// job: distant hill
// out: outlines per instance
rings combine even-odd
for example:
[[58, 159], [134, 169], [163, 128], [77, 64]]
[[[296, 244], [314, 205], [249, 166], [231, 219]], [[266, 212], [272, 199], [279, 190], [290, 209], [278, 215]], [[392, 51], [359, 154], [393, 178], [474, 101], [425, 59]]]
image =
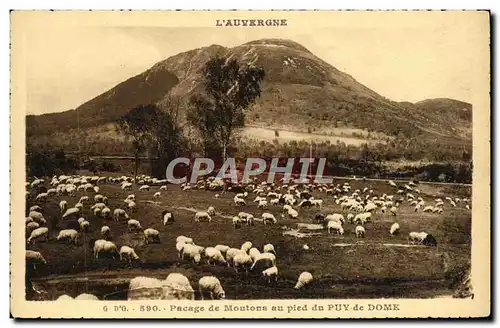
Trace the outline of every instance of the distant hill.
[[424, 138], [441, 139], [445, 142], [471, 142], [472, 105], [451, 99], [430, 99], [415, 103], [391, 101], [356, 81], [353, 77], [339, 70], [316, 56], [303, 46], [293, 41], [278, 39], [261, 39], [230, 48], [214, 45], [184, 52], [157, 63], [148, 70], [123, 82], [106, 92], [83, 104], [76, 109], [60, 113], [27, 116], [27, 131], [28, 141], [44, 136], [48, 138], [57, 132], [57, 137], [63, 137], [66, 130], [70, 135], [76, 127], [93, 131], [114, 122], [129, 110], [140, 104], [156, 103], [161, 106], [168, 93], [188, 97], [202, 89], [200, 70], [209, 58], [217, 55], [237, 58], [240, 62], [258, 65], [264, 68], [266, 76], [262, 86], [262, 96], [246, 114], [246, 121], [254, 126], [273, 127], [294, 131], [312, 129], [325, 132], [330, 128], [360, 129], [388, 135], [411, 138], [418, 136]]

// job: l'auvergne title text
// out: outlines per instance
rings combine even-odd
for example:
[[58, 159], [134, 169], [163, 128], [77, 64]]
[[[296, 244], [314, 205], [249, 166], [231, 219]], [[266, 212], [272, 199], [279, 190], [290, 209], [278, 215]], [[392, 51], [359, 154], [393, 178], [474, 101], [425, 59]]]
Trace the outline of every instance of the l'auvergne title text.
[[287, 19], [227, 19], [227, 20], [224, 19], [220, 20], [216, 20], [216, 26], [219, 27], [276, 27], [287, 26]]

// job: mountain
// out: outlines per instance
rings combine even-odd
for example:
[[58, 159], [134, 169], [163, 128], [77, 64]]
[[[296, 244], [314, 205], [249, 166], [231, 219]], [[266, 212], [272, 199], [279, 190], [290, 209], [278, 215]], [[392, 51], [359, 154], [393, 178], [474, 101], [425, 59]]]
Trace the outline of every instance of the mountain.
[[401, 136], [412, 138], [416, 136], [442, 139], [448, 142], [470, 142], [472, 105], [451, 99], [431, 99], [415, 103], [391, 101], [358, 82], [351, 76], [339, 70], [316, 56], [303, 46], [293, 41], [280, 39], [260, 39], [231, 48], [214, 45], [184, 52], [157, 63], [148, 70], [121, 83], [117, 86], [72, 110], [60, 113], [26, 116], [28, 141], [57, 134], [61, 138], [66, 132], [70, 134], [77, 128], [95, 132], [101, 127], [109, 126], [129, 110], [140, 104], [156, 103], [161, 107], [169, 93], [187, 98], [203, 88], [200, 71], [206, 61], [215, 55], [236, 58], [242, 63], [254, 64], [264, 68], [266, 76], [262, 84], [262, 95], [253, 107], [248, 110], [246, 117], [247, 125], [269, 127], [295, 131], [313, 130], [328, 133], [343, 130], [367, 131], [389, 136]]

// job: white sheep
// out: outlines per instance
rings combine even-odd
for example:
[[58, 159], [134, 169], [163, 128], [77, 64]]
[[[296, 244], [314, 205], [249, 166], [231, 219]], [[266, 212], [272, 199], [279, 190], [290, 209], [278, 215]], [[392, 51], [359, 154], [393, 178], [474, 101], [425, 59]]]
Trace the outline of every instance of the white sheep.
[[119, 253], [120, 255], [120, 261], [124, 260], [127, 261], [127, 259], [130, 265], [131, 263], [131, 261], [134, 260], [139, 260], [139, 258], [134, 249], [128, 246], [122, 246], [120, 249]]
[[104, 253], [112, 254], [112, 255], [114, 259], [116, 255], [119, 255], [118, 250], [115, 244], [112, 242], [101, 239], [98, 240], [94, 242], [93, 253], [96, 259], [100, 258], [99, 257], [99, 254]]
[[25, 259], [32, 267], [33, 265], [33, 269], [36, 270], [36, 267], [41, 264], [47, 264], [47, 262], [40, 252], [30, 250], [26, 250], [25, 255]]
[[110, 230], [109, 226], [102, 226], [101, 229], [101, 234], [104, 238], [108, 238], [110, 234], [111, 230]]
[[37, 195], [35, 199], [36, 201], [45, 202], [47, 200], [48, 194], [46, 193], [41, 193]]
[[247, 272], [252, 265], [253, 263], [252, 259], [248, 254], [241, 252], [237, 254], [236, 254], [233, 259], [233, 265], [235, 269], [236, 272], [238, 272], [240, 267], [241, 267]]
[[240, 197], [235, 197], [234, 200], [235, 205], [240, 206], [246, 206], [246, 202], [245, 199], [239, 198]]
[[239, 211], [238, 216], [242, 222], [246, 222], [247, 226], [248, 225], [252, 224], [253, 226], [253, 222], [254, 218], [253, 215], [245, 212], [240, 212]]
[[263, 277], [267, 278], [268, 282], [269, 284], [273, 276], [276, 282], [278, 278], [278, 268], [275, 266], [268, 268], [263, 271], [262, 272]]
[[150, 187], [149, 185], [142, 185], [139, 189], [139, 191], [149, 191]]
[[35, 206], [31, 206], [29, 210], [29, 212], [40, 212], [40, 213], [42, 212], [42, 208], [38, 205], [33, 205]]
[[220, 251], [214, 247], [208, 247], [204, 250], [207, 263], [209, 265], [213, 263], [214, 265], [217, 263], [226, 264], [226, 261]]
[[153, 196], [154, 199], [160, 198], [161, 196], [161, 192], [157, 191], [159, 192], [155, 192], [155, 194]]
[[[330, 214], [326, 216], [325, 220], [327, 221], [331, 221], [338, 222], [341, 224], [345, 223], [345, 220], [343, 215], [342, 214], [334, 213], [335, 214]], [[360, 214], [356, 215], [359, 216]]]
[[61, 200], [59, 204], [60, 212], [63, 213], [67, 210], [67, 201], [65, 200]]
[[[86, 232], [90, 227], [90, 222], [82, 218], [80, 218], [78, 222], [79, 222], [80, 226], [80, 230]], [[83, 220], [80, 220], [81, 219]]]
[[234, 229], [236, 229], [240, 227], [241, 225], [241, 220], [238, 216], [234, 216], [232, 220], [232, 224]]
[[433, 206], [426, 206], [423, 210], [423, 212], [432, 212], [433, 210]]
[[201, 278], [198, 283], [200, 295], [201, 299], [204, 300], [204, 295], [208, 293], [212, 300], [217, 299], [225, 299], [225, 293], [218, 278], [211, 276], [205, 276]]
[[251, 257], [254, 262], [255, 260], [261, 253], [257, 248], [254, 247], [252, 248], [248, 251], [249, 256]]
[[267, 209], [268, 204], [267, 200], [260, 200], [258, 204], [258, 208], [261, 209]]
[[160, 243], [160, 235], [158, 230], [150, 228], [147, 229], [143, 231], [145, 244], [147, 244], [151, 242], [155, 242]]
[[275, 218], [273, 214], [266, 212], [262, 214], [261, 217], [265, 226], [266, 225], [269, 223], [271, 224], [275, 224], [277, 223], [277, 219]]
[[167, 189], [167, 185], [163, 185], [160, 187], [160, 191], [166, 191]]
[[183, 299], [194, 300], [194, 290], [191, 285], [188, 278], [182, 274], [178, 273], [170, 273], [167, 277], [164, 282], [164, 294], [165, 292], [165, 287], [167, 287], [168, 294], [167, 299]]
[[214, 247], [221, 252], [221, 254], [225, 255], [226, 253], [230, 248], [230, 247], [226, 245], [219, 244]]
[[40, 227], [40, 225], [36, 222], [31, 221], [33, 222], [28, 222], [26, 225], [26, 230], [29, 234], [30, 233], [34, 230]]
[[176, 238], [176, 242], [183, 242], [187, 244], [194, 244], [193, 240], [192, 238], [181, 235]]
[[312, 274], [308, 272], [302, 272], [300, 275], [296, 284], [294, 287], [294, 289], [300, 289], [306, 286], [312, 282], [313, 278]]
[[331, 233], [332, 230], [336, 232], [338, 234], [342, 235], [344, 234], [344, 230], [341, 224], [337, 221], [328, 221], [327, 225], [327, 229], [328, 233]]
[[200, 249], [194, 245], [190, 244], [184, 244], [181, 255], [181, 259], [185, 259], [193, 261], [194, 264], [198, 264], [201, 260], [201, 256]]
[[40, 224], [42, 224], [46, 223], [46, 220], [44, 218], [42, 213], [35, 211], [31, 211], [30, 213], [29, 211], [28, 217], [32, 218], [33, 220], [34, 221]]
[[129, 219], [129, 217], [125, 210], [124, 210], [120, 208], [116, 208], [113, 212], [113, 219], [118, 222], [121, 218], [125, 219]]
[[210, 215], [215, 215], [216, 213], [215, 208], [211, 206], [210, 206], [206, 212], [207, 213]]
[[48, 228], [46, 227], [41, 227], [32, 231], [29, 238], [27, 239], [27, 243], [29, 244], [33, 243], [34, 245], [36, 241], [48, 241]]
[[269, 243], [263, 246], [263, 252], [266, 253], [272, 253], [276, 255], [276, 251], [275, 250], [274, 245], [273, 245]]
[[363, 226], [359, 225], [355, 227], [355, 233], [357, 238], [364, 238], [365, 236], [365, 228]]
[[408, 244], [422, 244], [423, 240], [427, 237], [427, 233], [423, 232], [410, 232], [408, 236]]
[[395, 216], [397, 212], [397, 207], [394, 206], [390, 208], [390, 211], [393, 216]]
[[142, 230], [142, 227], [139, 221], [134, 219], [131, 219], [127, 221], [127, 225], [129, 233], [130, 232], [135, 231]]
[[272, 265], [270, 266], [275, 266], [276, 264], [276, 256], [272, 253], [259, 253], [261, 254], [257, 255], [251, 268], [252, 271], [258, 262], [262, 260], [267, 261], [269, 261]]
[[61, 301], [74, 300], [71, 296], [64, 294], [62, 295], [61, 295], [55, 300], [57, 301]]
[[128, 211], [129, 210], [133, 212], [135, 212], [137, 209], [137, 205], [134, 201], [130, 200], [127, 204]]
[[243, 250], [235, 248], [231, 248], [226, 251], [226, 261], [228, 266], [231, 266], [229, 265], [233, 264], [234, 257], [238, 254], [247, 254]]
[[80, 212], [80, 209], [75, 207], [73, 207], [68, 209], [67, 209], [63, 215], [62, 218], [64, 218], [77, 217]]
[[77, 231], [73, 229], [66, 229], [60, 231], [56, 239], [58, 241], [64, 240], [74, 244], [77, 244], [77, 241], [78, 231]]
[[240, 249], [244, 251], [245, 253], [249, 253], [248, 252], [252, 247], [253, 246], [251, 242], [247, 241], [242, 244]]
[[400, 228], [399, 224], [396, 222], [391, 225], [390, 232], [391, 235], [395, 235], [399, 232]]
[[195, 215], [195, 222], [199, 222], [204, 221], [210, 222], [213, 220], [208, 212], [197, 212]]

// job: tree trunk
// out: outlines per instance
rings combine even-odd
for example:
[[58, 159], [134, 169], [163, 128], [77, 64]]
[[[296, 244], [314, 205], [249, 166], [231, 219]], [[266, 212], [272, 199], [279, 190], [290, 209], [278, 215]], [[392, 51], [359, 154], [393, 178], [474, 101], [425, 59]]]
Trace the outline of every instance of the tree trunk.
[[139, 154], [137, 151], [135, 154], [134, 172], [134, 180], [137, 185], [138, 164], [139, 166]]

